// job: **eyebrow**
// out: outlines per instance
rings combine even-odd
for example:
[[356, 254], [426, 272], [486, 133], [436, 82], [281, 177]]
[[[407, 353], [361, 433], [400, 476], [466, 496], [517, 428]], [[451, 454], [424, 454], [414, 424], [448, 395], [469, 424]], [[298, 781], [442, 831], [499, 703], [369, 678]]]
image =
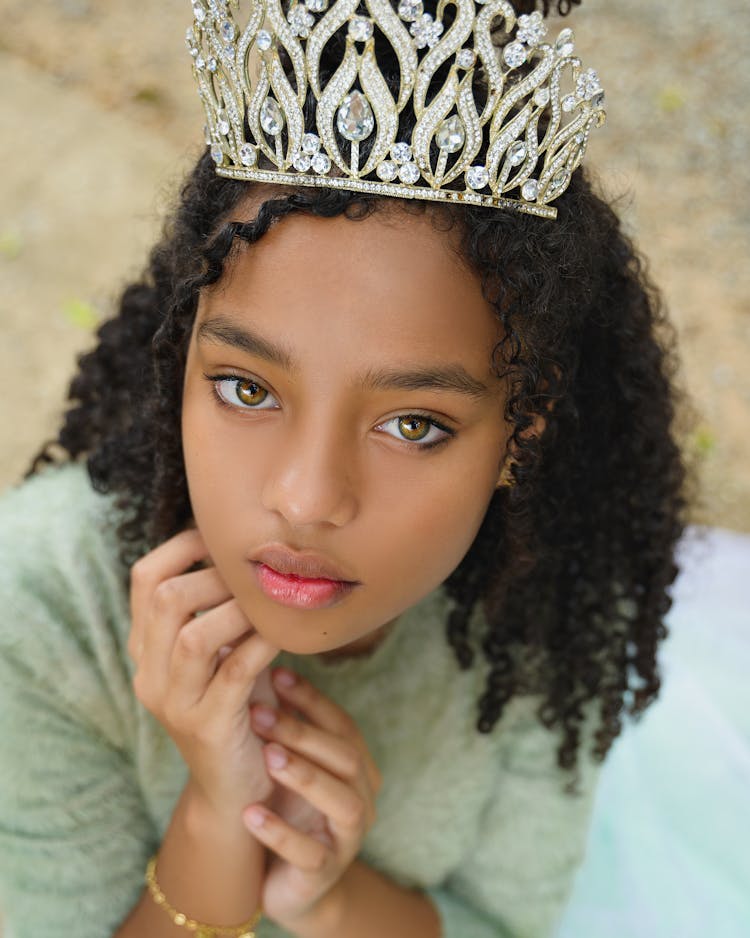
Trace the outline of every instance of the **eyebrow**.
[[205, 341], [227, 345], [277, 365], [288, 371], [294, 371], [298, 370], [292, 354], [281, 346], [267, 340], [252, 331], [241, 328], [221, 315], [203, 322], [199, 327], [197, 333], [197, 341]]
[[[366, 390], [395, 390], [408, 391], [427, 390], [459, 393], [481, 401], [492, 393], [492, 389], [472, 375], [458, 362], [433, 366], [420, 366], [404, 369], [387, 368], [371, 369], [362, 376], [361, 385]], [[238, 326], [222, 315], [202, 322], [197, 331], [196, 340], [227, 345], [276, 365], [292, 373], [298, 371], [299, 367], [292, 353], [281, 345], [276, 344], [248, 329]]]

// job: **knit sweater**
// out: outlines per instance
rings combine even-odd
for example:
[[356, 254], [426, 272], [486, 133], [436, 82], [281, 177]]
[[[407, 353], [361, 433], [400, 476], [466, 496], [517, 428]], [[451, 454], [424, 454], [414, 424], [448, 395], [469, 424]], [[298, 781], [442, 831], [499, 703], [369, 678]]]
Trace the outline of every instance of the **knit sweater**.
[[[111, 497], [95, 493], [81, 464], [48, 469], [0, 496], [0, 907], [6, 918], [6, 938], [106, 938], [114, 933], [140, 897], [147, 860], [160, 844], [187, 778], [187, 768], [170, 736], [133, 695], [133, 666], [126, 649], [130, 621], [125, 573], [118, 557], [117, 517]], [[599, 767], [588, 754], [594, 723], [592, 710], [582, 734], [580, 797], [563, 792], [566, 775], [556, 764], [560, 734], [545, 729], [535, 716], [540, 697], [513, 697], [491, 734], [480, 734], [474, 726], [485, 673], [482, 664], [461, 672], [443, 633], [448, 600], [442, 587], [402, 615], [382, 643], [365, 656], [333, 659], [281, 653], [277, 661], [298, 671], [350, 713], [360, 727], [384, 779], [377, 805], [377, 819], [363, 843], [359, 858], [401, 885], [423, 889], [438, 909], [445, 938], [540, 938], [551, 934], [565, 906], [584, 855]], [[283, 938], [287, 933], [265, 919], [257, 929], [258, 938]]]

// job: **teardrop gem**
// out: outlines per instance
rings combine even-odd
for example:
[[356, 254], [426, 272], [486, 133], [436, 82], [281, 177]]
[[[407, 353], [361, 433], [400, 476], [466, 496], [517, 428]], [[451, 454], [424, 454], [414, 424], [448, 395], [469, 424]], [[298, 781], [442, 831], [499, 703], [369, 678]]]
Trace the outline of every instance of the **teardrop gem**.
[[262, 105], [260, 116], [260, 122], [264, 131], [271, 135], [276, 135], [280, 133], [284, 125], [284, 118], [277, 102], [271, 98], [267, 98]]
[[438, 147], [446, 152], [451, 153], [458, 151], [463, 146], [465, 139], [465, 130], [463, 124], [457, 115], [453, 115], [441, 123], [436, 133], [435, 137]]
[[361, 141], [371, 134], [375, 125], [375, 121], [372, 109], [366, 97], [360, 92], [355, 90], [346, 96], [337, 113], [337, 127], [342, 136], [351, 141]]

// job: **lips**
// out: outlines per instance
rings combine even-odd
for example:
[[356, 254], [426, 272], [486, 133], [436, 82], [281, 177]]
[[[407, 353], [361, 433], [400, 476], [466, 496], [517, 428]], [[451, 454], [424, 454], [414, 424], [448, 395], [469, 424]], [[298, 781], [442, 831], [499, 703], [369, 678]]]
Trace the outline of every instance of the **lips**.
[[284, 606], [310, 610], [326, 608], [341, 602], [359, 585], [358, 581], [348, 578], [348, 574], [323, 556], [308, 552], [295, 552], [281, 545], [270, 545], [256, 553], [250, 560], [260, 589], [270, 599]]
[[349, 584], [353, 584], [358, 582], [326, 558], [314, 553], [293, 551], [280, 545], [270, 545], [257, 552], [251, 559], [254, 563], [263, 564], [282, 575], [315, 580], [324, 579]]

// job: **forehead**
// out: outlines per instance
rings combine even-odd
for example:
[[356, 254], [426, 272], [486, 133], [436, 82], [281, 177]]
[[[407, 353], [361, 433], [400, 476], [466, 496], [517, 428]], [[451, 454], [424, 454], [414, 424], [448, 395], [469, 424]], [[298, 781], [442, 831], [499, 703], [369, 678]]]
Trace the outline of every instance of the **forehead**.
[[[396, 207], [380, 208], [364, 219], [350, 219], [342, 215], [327, 219], [295, 212], [277, 221], [253, 246], [240, 245], [221, 280], [207, 292], [199, 307], [199, 320], [218, 313], [288, 338], [291, 346], [309, 337], [311, 328], [330, 343], [335, 335], [366, 350], [394, 356], [404, 351], [404, 342], [412, 353], [454, 357], [462, 351], [485, 359], [498, 337], [498, 324], [494, 311], [482, 296], [481, 281], [458, 253], [459, 229], [437, 230], [430, 213], [411, 214]], [[249, 220], [257, 213], [257, 204], [242, 205], [231, 220]]]

